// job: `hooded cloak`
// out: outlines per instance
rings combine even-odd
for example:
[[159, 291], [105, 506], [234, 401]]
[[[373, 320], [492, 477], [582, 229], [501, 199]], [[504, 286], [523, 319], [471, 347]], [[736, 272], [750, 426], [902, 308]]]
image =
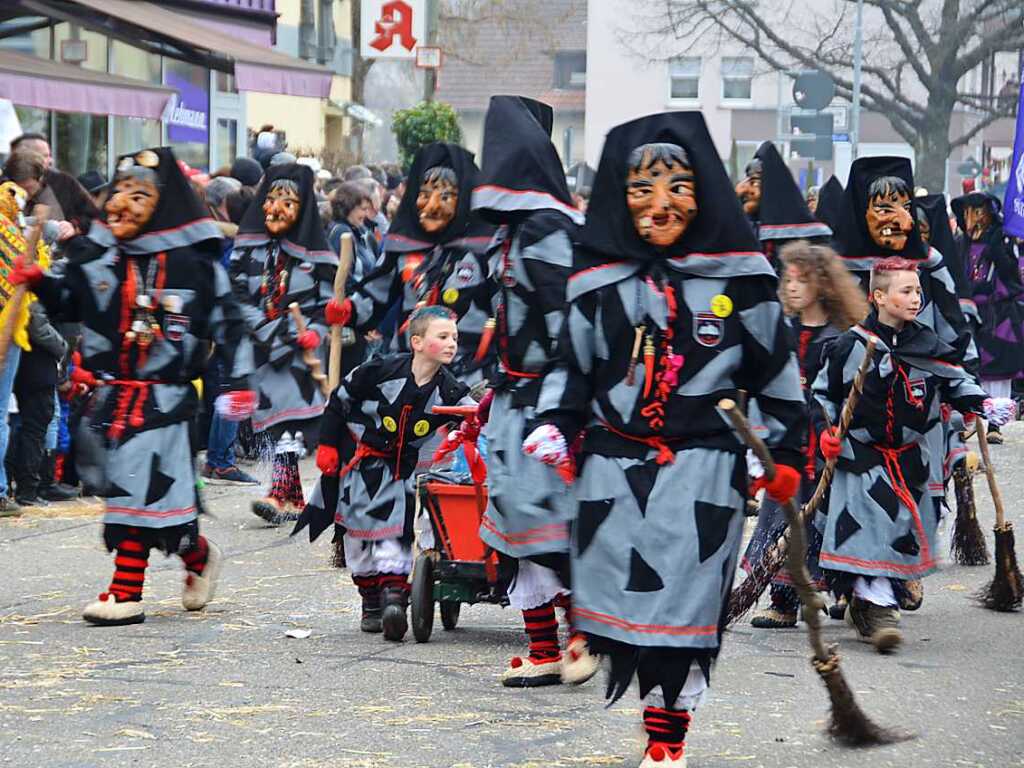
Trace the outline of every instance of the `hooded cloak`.
[[832, 237], [832, 231], [827, 225], [815, 219], [783, 159], [772, 142], [766, 140], [753, 155], [762, 165], [762, 193], [756, 225], [758, 236], [761, 241]]
[[820, 221], [827, 225], [834, 231], [836, 227], [835, 223], [838, 217], [844, 190], [842, 185], [837, 178], [833, 175], [822, 185], [819, 191], [818, 202], [814, 215]]
[[492, 96], [485, 120], [482, 168], [472, 199], [472, 207], [486, 219], [496, 224], [508, 223], [519, 213], [551, 209], [562, 213], [578, 225], [584, 221], [583, 213], [576, 208], [569, 192], [562, 164], [550, 139], [554, 113], [548, 105], [522, 96]]

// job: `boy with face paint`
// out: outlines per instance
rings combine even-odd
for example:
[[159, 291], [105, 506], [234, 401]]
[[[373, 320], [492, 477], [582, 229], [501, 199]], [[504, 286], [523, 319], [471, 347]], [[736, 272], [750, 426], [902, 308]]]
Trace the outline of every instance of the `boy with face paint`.
[[[569, 600], [569, 524], [576, 508], [563, 478], [553, 469], [524, 456], [520, 447], [533, 421], [541, 385], [552, 370], [557, 339], [564, 320], [566, 280], [572, 267], [572, 243], [584, 215], [574, 207], [561, 163], [549, 138], [554, 113], [547, 105], [519, 96], [494, 96], [485, 121], [482, 174], [473, 196], [473, 208], [488, 221], [501, 226], [489, 252], [489, 272], [494, 285], [495, 346], [499, 363], [491, 400], [486, 398], [481, 407], [488, 447], [488, 507], [481, 523], [480, 538], [501, 555], [516, 562], [517, 572], [508, 594], [511, 607], [521, 610], [529, 643], [529, 655], [513, 657], [500, 678], [505, 687], [529, 687], [586, 682], [598, 667], [577, 631]], [[564, 606], [569, 624], [569, 641], [564, 658], [559, 645], [556, 605]], [[657, 214], [644, 225], [651, 231], [678, 226], [677, 216]]]
[[544, 378], [536, 413], [541, 421], [523, 444], [524, 451], [546, 463], [571, 469], [575, 461], [566, 447], [584, 429], [573, 492], [577, 509], [572, 545], [574, 620], [595, 651], [612, 662], [608, 697], [615, 701], [638, 679], [648, 740], [642, 766], [685, 766], [685, 740], [693, 712], [702, 702], [721, 643], [724, 615], [738, 556], [748, 490], [745, 450], [715, 408], [718, 401], [743, 389], [758, 400], [779, 473], [766, 491], [781, 504], [799, 489], [804, 406], [797, 362], [789, 344], [773, 271], [748, 225], [699, 112], [680, 112], [647, 117], [616, 127], [608, 134], [594, 185], [587, 221], [580, 232], [567, 293], [569, 308], [559, 346], [559, 365]]
[[[296, 519], [305, 504], [298, 464], [303, 442], [315, 444], [318, 425], [326, 400], [304, 357], [310, 351], [319, 356], [328, 329], [324, 311], [332, 295], [338, 257], [329, 248], [316, 207], [313, 171], [305, 165], [287, 164], [269, 167], [255, 198], [241, 220], [229, 269], [236, 297], [242, 305], [254, 345], [256, 369], [253, 380], [259, 396], [252, 429], [274, 450], [272, 484], [267, 497], [253, 502], [252, 512], [272, 525]], [[305, 322], [305, 330], [300, 333], [288, 307], [297, 302]]]
[[926, 438], [940, 422], [940, 400], [964, 414], [985, 414], [987, 418], [999, 418], [982, 390], [959, 362], [959, 353], [917, 319], [923, 302], [917, 262], [895, 257], [876, 261], [871, 272], [871, 312], [865, 320], [845, 333], [825, 353], [824, 364], [812, 388], [817, 402], [835, 424], [869, 340], [875, 339], [874, 361], [845, 438], [840, 442], [818, 414], [816, 422], [822, 456], [839, 459], [830, 492], [820, 564], [838, 574], [838, 590], [853, 593], [845, 617], [862, 641], [873, 645], [881, 654], [891, 652], [902, 643], [894, 580], [919, 579], [936, 570], [938, 557], [936, 533], [939, 519], [927, 493], [931, 450]]
[[761, 249], [775, 269], [779, 270], [778, 250], [788, 241], [802, 239], [818, 242], [831, 237], [832, 231], [827, 225], [817, 221], [796, 184], [790, 171], [773, 143], [766, 141], [761, 144], [745, 171], [745, 176], [736, 186], [736, 194], [761, 244]]
[[362, 333], [375, 329], [396, 302], [400, 303], [397, 331], [389, 346], [394, 351], [409, 350], [408, 319], [421, 306], [443, 306], [456, 313], [459, 331], [459, 349], [450, 371], [470, 386], [489, 376], [495, 355], [488, 348], [490, 306], [495, 286], [487, 278], [486, 250], [494, 230], [471, 212], [471, 196], [478, 172], [471, 153], [456, 145], [437, 142], [423, 147], [416, 154], [409, 175], [409, 184], [383, 244], [384, 252], [376, 267], [351, 292], [343, 303], [330, 302], [326, 310], [329, 323], [352, 326]]
[[214, 345], [229, 375], [216, 405], [225, 417], [241, 421], [254, 411], [255, 394], [247, 389], [253, 357], [241, 312], [232, 295], [227, 275], [219, 264], [220, 237], [168, 148], [147, 149], [119, 159], [104, 221], [95, 221], [87, 236], [72, 240], [64, 277], [45, 276], [37, 266], [18, 268], [11, 281], [30, 283], [54, 320], [83, 323], [82, 364], [99, 379], [78, 433], [78, 470], [84, 481], [107, 498], [103, 536], [108, 549], [116, 551], [114, 577], [108, 589], [82, 614], [88, 622], [106, 626], [144, 621], [142, 592], [151, 549], [181, 556], [187, 573], [181, 602], [187, 610], [200, 610], [212, 599], [221, 563], [220, 549], [199, 533], [197, 514], [199, 507], [188, 428], [199, 402], [191, 381], [201, 376]]
[[[975, 192], [953, 200], [951, 205], [963, 235], [960, 257], [968, 294], [977, 310], [975, 334], [981, 357], [980, 376], [983, 388], [993, 397], [1010, 398], [1013, 379], [1024, 378], [1024, 315], [1019, 304], [1024, 297], [1024, 288], [1011, 244], [1002, 229], [1000, 201], [989, 193]], [[989, 430], [988, 443], [1002, 444], [1003, 438], [997, 426]]]
[[401, 353], [367, 362], [354, 369], [333, 394], [324, 414], [317, 457], [318, 468], [324, 473], [293, 534], [309, 524], [311, 542], [332, 522], [346, 530], [344, 541], [346, 562], [362, 598], [361, 631], [382, 634], [386, 640], [402, 641], [407, 629], [406, 609], [408, 601], [415, 485], [413, 477], [419, 451], [451, 417], [432, 413], [433, 406], [475, 405], [466, 387], [447, 370], [458, 350], [458, 334], [454, 314], [444, 307], [430, 306], [415, 310], [408, 323], [412, 353]]

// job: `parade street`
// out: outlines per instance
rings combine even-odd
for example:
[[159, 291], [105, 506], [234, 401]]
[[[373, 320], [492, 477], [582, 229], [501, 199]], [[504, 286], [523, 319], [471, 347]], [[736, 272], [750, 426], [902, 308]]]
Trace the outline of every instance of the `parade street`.
[[[247, 510], [253, 490], [216, 486], [205, 490], [213, 515], [203, 526], [228, 554], [218, 594], [206, 611], [187, 615], [180, 606], [180, 563], [155, 557], [146, 595], [147, 621], [139, 626], [91, 628], [80, 619], [81, 607], [96, 595], [96, 579], [80, 576], [102, 571], [108, 559], [100, 544], [100, 520], [74, 502], [67, 517], [51, 517], [55, 507], [1, 525], [0, 540], [4, 587], [0, 603], [0, 726], [6, 737], [0, 765], [50, 767], [143, 765], [316, 768], [634, 765], [642, 742], [634, 691], [609, 710], [600, 708], [604, 673], [581, 688], [502, 689], [496, 676], [523, 644], [519, 613], [490, 606], [463, 607], [460, 625], [453, 633], [436, 628], [429, 644], [389, 643], [358, 631], [359, 599], [347, 574], [328, 567], [327, 535], [313, 547], [279, 529], [268, 529]], [[700, 768], [1024, 766], [1024, 673], [1022, 615], [989, 613], [970, 599], [994, 569], [948, 566], [927, 581], [923, 609], [904, 616], [905, 646], [896, 656], [881, 657], [838, 622], [827, 622], [827, 637], [841, 643], [843, 666], [862, 707], [881, 725], [905, 728], [918, 737], [899, 746], [849, 752], [831, 745], [822, 732], [827, 696], [810, 668], [804, 630], [763, 631], [743, 623], [726, 635], [723, 662], [688, 748], [690, 765]], [[1006, 444], [993, 450], [1010, 518], [1024, 531], [1024, 423], [1008, 426]], [[983, 527], [990, 529], [992, 509], [983, 475], [974, 480]], [[307, 638], [289, 638], [288, 630], [309, 630]]]

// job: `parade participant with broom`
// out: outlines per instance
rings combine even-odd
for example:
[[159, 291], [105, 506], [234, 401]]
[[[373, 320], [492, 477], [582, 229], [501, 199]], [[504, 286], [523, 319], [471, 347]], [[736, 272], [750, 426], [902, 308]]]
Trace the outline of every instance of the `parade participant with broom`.
[[328, 332], [324, 309], [333, 296], [338, 258], [329, 248], [317, 210], [313, 170], [303, 165], [285, 164], [268, 168], [255, 198], [242, 219], [229, 265], [234, 292], [242, 306], [254, 345], [256, 369], [253, 379], [259, 398], [252, 429], [273, 454], [272, 484], [267, 496], [252, 503], [252, 512], [272, 525], [296, 519], [305, 504], [299, 471], [299, 457], [305, 445], [316, 445], [319, 422], [329, 391], [320, 371], [321, 349]]
[[544, 423], [531, 433], [523, 448], [556, 467], [572, 464], [566, 443], [585, 426], [575, 493], [577, 514], [572, 551], [575, 618], [595, 652], [611, 659], [608, 697], [614, 702], [638, 679], [647, 739], [642, 768], [685, 765], [686, 736], [695, 710], [703, 700], [721, 645], [724, 615], [738, 556], [748, 489], [745, 450], [714, 409], [719, 400], [742, 389], [757, 399], [778, 464], [774, 478], [765, 484], [769, 496], [781, 504], [799, 492], [805, 410], [797, 359], [790, 347], [774, 273], [747, 224], [700, 112], [679, 112], [646, 117], [614, 128], [607, 136], [568, 288], [569, 312], [560, 345], [560, 365], [545, 379], [537, 411]]
[[150, 550], [180, 555], [186, 570], [182, 602], [187, 611], [201, 610], [212, 598], [221, 564], [220, 549], [198, 532], [198, 499], [188, 427], [199, 402], [191, 381], [202, 375], [214, 343], [228, 373], [226, 391], [217, 399], [217, 407], [228, 418], [242, 420], [252, 413], [256, 395], [247, 388], [253, 357], [240, 308], [232, 296], [227, 276], [220, 265], [220, 233], [191, 189], [170, 149], [155, 148], [120, 157], [103, 221], [94, 222], [88, 236], [72, 239], [65, 276], [59, 278], [44, 274], [37, 265], [21, 265], [8, 278], [13, 283], [30, 285], [54, 320], [83, 323], [82, 362], [102, 384], [95, 391], [77, 436], [79, 472], [87, 484], [107, 498], [103, 534], [107, 548], [116, 552], [114, 577], [108, 589], [83, 610], [87, 622], [103, 625], [138, 623], [145, 619], [142, 594]]

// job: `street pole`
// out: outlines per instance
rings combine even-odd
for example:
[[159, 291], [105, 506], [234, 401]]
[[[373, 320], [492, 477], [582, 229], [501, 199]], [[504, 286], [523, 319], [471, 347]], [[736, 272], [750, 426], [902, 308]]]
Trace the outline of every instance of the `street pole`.
[[856, 160], [858, 156], [859, 142], [860, 119], [861, 73], [863, 53], [863, 0], [858, 0], [857, 4], [854, 49], [853, 88], [850, 121], [851, 160]]
[[[439, 14], [439, 0], [427, 0], [427, 38], [429, 46], [436, 46], [438, 38]], [[433, 101], [437, 86], [437, 69], [424, 69], [424, 100], [428, 102]]]

